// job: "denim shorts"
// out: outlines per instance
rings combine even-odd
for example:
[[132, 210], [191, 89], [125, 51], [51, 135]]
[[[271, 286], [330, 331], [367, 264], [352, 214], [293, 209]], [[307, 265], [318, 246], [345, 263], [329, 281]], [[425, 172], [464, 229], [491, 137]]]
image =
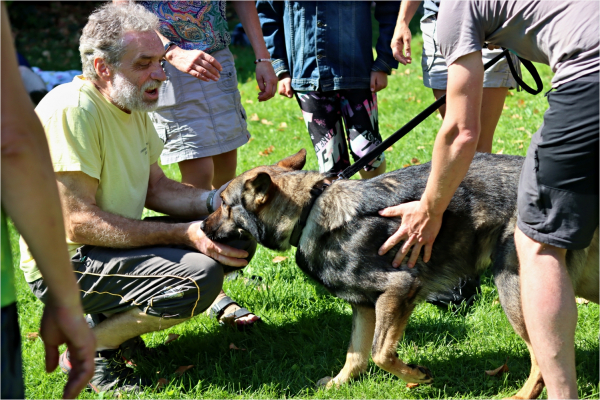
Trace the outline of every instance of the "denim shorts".
[[[433, 89], [446, 90], [447, 84], [448, 69], [444, 58], [440, 51], [436, 38], [437, 19], [433, 16], [421, 21], [421, 26], [423, 41], [422, 63], [423, 79], [424, 86]], [[505, 58], [504, 58], [484, 72], [484, 78], [483, 87], [487, 87], [491, 88], [498, 87], [516, 88], [517, 84], [511, 73]], [[482, 54], [483, 64], [491, 60], [503, 51], [502, 49], [491, 50], [483, 49]], [[511, 54], [512, 59], [516, 69], [520, 74], [520, 63], [517, 57]]]
[[532, 138], [522, 170], [518, 193], [518, 214], [517, 225], [524, 234], [539, 242], [570, 250], [583, 249], [589, 245], [599, 224], [599, 116], [600, 108], [599, 99], [598, 74], [595, 73], [561, 85], [547, 94], [549, 107], [544, 116], [544, 121], [541, 127]]
[[247, 128], [246, 113], [242, 105], [233, 56], [228, 48], [211, 54], [221, 65], [223, 69], [217, 82], [212, 81], [204, 82], [186, 73], [180, 71], [167, 62], [163, 63], [167, 79], [160, 88], [158, 110], [149, 114], [160, 138], [165, 144], [161, 159], [162, 164], [170, 164], [186, 160], [207, 157], [224, 153], [234, 150], [248, 142], [250, 135]]

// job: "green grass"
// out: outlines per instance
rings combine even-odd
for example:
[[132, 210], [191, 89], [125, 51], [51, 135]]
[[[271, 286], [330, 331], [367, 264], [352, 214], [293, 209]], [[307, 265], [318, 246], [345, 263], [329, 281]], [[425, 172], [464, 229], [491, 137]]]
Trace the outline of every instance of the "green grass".
[[[161, 392], [150, 389], [135, 397], [151, 398], [500, 398], [515, 394], [529, 374], [529, 356], [524, 342], [513, 331], [496, 300], [497, 292], [489, 276], [484, 277], [481, 297], [465, 316], [443, 312], [428, 304], [420, 305], [411, 317], [404, 337], [398, 347], [398, 354], [405, 361], [430, 367], [435, 379], [435, 383], [410, 389], [400, 380], [370, 363], [367, 375], [336, 390], [315, 390], [315, 382], [324, 376], [336, 374], [343, 365], [351, 328], [351, 310], [348, 304], [334, 297], [301, 273], [294, 263], [294, 251], [286, 251], [287, 261], [272, 263], [277, 253], [260, 248], [244, 275], [260, 275], [266, 287], [260, 290], [240, 279], [225, 282], [225, 290], [261, 317], [266, 322], [247, 334], [222, 327], [205, 315], [164, 331], [144, 335], [147, 344], [161, 353], [142, 362], [138, 366], [141, 373], [156, 380], [163, 377], [169, 379], [169, 384]], [[254, 114], [274, 124], [248, 121], [254, 139], [239, 150], [238, 173], [261, 164], [270, 164], [303, 148], [309, 149], [306, 169], [317, 169], [317, 162], [296, 101], [279, 97], [261, 104], [255, 100], [258, 92], [253, 74], [252, 51], [234, 48], [244, 106], [249, 117]], [[18, 296], [23, 348], [27, 398], [59, 398], [66, 379], [59, 371], [47, 375], [43, 370], [43, 346], [40, 340], [28, 341], [25, 335], [38, 329], [42, 306], [30, 292], [21, 274], [17, 273]], [[388, 88], [379, 93], [379, 119], [382, 136], [387, 137], [433, 101], [432, 92], [422, 86], [419, 53], [412, 66], [400, 68], [389, 80]], [[540, 125], [547, 105], [545, 97], [511, 91], [494, 140], [493, 152], [524, 155], [531, 136]], [[576, 339], [577, 372], [580, 398], [599, 398], [599, 306], [594, 304], [578, 305], [579, 317]], [[430, 161], [433, 141], [442, 121], [433, 115], [386, 153], [389, 170], [401, 168], [415, 158], [422, 162]], [[510, 371], [501, 377], [489, 377], [483, 372], [501, 366], [507, 357]], [[548, 67], [537, 65], [547, 90], [552, 75]], [[176, 377], [173, 372], [181, 365], [195, 365], [181, 377]], [[164, 169], [171, 178], [180, 179], [177, 167], [170, 167]], [[19, 259], [16, 233], [11, 227], [15, 260]], [[181, 334], [179, 340], [163, 345], [168, 333]], [[259, 152], [274, 145], [273, 153], [260, 157]], [[101, 398], [89, 391], [82, 393], [81, 398]], [[413, 49], [420, 49], [420, 38], [416, 37]], [[229, 350], [230, 343], [247, 350]], [[283, 121], [288, 128], [278, 128]]]

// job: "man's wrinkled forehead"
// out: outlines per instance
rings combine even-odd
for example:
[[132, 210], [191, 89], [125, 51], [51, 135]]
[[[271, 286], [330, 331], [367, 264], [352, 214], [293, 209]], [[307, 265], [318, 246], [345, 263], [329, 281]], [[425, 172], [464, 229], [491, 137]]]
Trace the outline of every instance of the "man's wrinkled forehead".
[[123, 37], [123, 39], [126, 51], [122, 59], [128, 59], [134, 61], [146, 59], [150, 60], [159, 59], [164, 56], [164, 49], [158, 35], [153, 31], [147, 31], [143, 32], [126, 32]]

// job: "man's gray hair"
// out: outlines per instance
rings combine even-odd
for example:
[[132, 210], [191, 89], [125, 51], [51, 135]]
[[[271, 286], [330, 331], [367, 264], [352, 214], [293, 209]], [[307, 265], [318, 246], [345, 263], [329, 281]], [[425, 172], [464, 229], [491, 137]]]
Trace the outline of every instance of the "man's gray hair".
[[79, 49], [82, 63], [83, 74], [86, 79], [95, 80], [99, 78], [94, 67], [94, 58], [102, 58], [108, 65], [118, 68], [122, 57], [125, 53], [124, 34], [128, 32], [142, 32], [158, 30], [159, 22], [157, 17], [140, 5], [130, 2], [122, 5], [117, 5], [109, 3], [95, 10], [90, 16], [81, 36]]

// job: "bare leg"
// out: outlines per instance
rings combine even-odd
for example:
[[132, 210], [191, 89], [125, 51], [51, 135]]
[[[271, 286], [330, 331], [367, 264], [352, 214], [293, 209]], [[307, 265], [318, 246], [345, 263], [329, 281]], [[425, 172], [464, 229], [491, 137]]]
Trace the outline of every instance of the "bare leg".
[[212, 188], [219, 188], [226, 183], [236, 177], [237, 157], [237, 149], [232, 150], [232, 151], [213, 156], [212, 158], [215, 166], [214, 171], [212, 183]]
[[521, 293], [523, 312], [528, 334], [544, 381], [547, 387], [549, 398], [577, 398], [574, 344], [574, 337], [577, 319], [577, 311], [572, 283], [567, 271], [565, 260], [566, 250], [540, 243], [528, 237], [517, 228], [515, 232], [515, 241], [520, 264]]
[[376, 169], [369, 171], [365, 171], [362, 168], [359, 172], [361, 179], [368, 179], [380, 175], [384, 173], [386, 169], [386, 161], [384, 160]]
[[[508, 88], [503, 87], [499, 88], [484, 88], [483, 93], [481, 111], [481, 131], [476, 151], [490, 153], [492, 149], [493, 137], [497, 125], [502, 113], [505, 99], [508, 92]], [[447, 92], [444, 90], [432, 89], [436, 100]], [[445, 104], [439, 109], [442, 119], [445, 115]]]
[[200, 189], [211, 190], [211, 187], [214, 175], [214, 166], [212, 157], [203, 157], [205, 158], [200, 158], [182, 161], [178, 163], [182, 178], [182, 182], [193, 186]]
[[118, 348], [123, 342], [134, 337], [147, 333], [165, 329], [183, 322], [190, 318], [179, 319], [169, 318], [168, 319], [151, 316], [143, 312], [138, 307], [132, 309], [121, 313], [114, 314], [94, 327], [93, 331], [96, 337], [97, 346], [96, 350], [114, 349]]
[[481, 112], [481, 130], [477, 148], [477, 152], [483, 152], [490, 153], [492, 149], [493, 138], [495, 130], [502, 113], [505, 99], [509, 89], [505, 87], [500, 88], [484, 88], [483, 92]]

